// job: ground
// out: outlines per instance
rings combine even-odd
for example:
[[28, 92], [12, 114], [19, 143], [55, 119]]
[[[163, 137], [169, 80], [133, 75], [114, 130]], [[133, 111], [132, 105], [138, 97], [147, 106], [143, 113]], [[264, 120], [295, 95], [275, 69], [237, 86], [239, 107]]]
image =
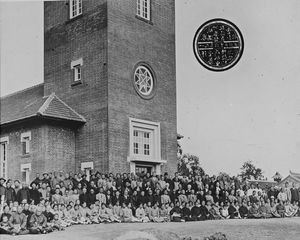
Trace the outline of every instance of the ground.
[[57, 232], [42, 236], [40, 235], [33, 236], [33, 235], [20, 236], [16, 237], [2, 235], [0, 238], [2, 240], [10, 239], [31, 240], [57, 240], [61, 239], [84, 240], [109, 240], [114, 238], [129, 230], [140, 230], [152, 228], [173, 232], [177, 234], [181, 237], [188, 236], [197, 237], [201, 240], [206, 236], [211, 235], [216, 232], [224, 232], [229, 240], [253, 240], [257, 239], [262, 240], [300, 240], [300, 218], [286, 218], [284, 219], [257, 219], [235, 220], [225, 220], [198, 222], [176, 223], [163, 223], [159, 224], [155, 223], [135, 223], [105, 224], [82, 226], [72, 226], [62, 232]]

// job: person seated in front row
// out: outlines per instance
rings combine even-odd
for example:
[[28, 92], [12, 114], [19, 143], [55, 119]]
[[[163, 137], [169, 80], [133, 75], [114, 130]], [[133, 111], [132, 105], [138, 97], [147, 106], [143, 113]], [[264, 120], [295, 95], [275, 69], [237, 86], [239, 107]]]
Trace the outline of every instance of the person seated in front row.
[[61, 219], [60, 221], [59, 215], [60, 214], [56, 213], [55, 212], [53, 220], [51, 221], [49, 225], [52, 229], [54, 231], [61, 231], [65, 230], [65, 227], [62, 221]]
[[223, 219], [223, 218], [220, 213], [219, 206], [218, 202], [214, 203], [213, 203], [209, 211], [210, 217], [211, 215], [211, 219], [220, 220], [218, 219]]
[[262, 218], [270, 218], [272, 217], [272, 213], [271, 208], [270, 206], [266, 204], [264, 200], [261, 200], [261, 204], [258, 210], [260, 215], [261, 215]]
[[111, 202], [110, 204], [109, 202], [108, 207], [106, 207], [105, 212], [109, 218], [110, 221], [112, 222], [116, 222], [120, 223], [121, 221], [121, 220], [118, 216], [113, 213], [113, 207]]
[[182, 210], [181, 208], [182, 219], [184, 219], [186, 221], [190, 221], [192, 220], [190, 207], [189, 203], [182, 203]]
[[129, 204], [127, 206], [124, 202], [122, 205], [122, 216], [123, 222], [138, 222], [138, 219], [137, 218], [133, 216], [133, 213], [131, 207], [131, 203], [127, 203]]
[[182, 217], [181, 213], [180, 202], [178, 201], [176, 201], [175, 205], [170, 212], [170, 217], [171, 221], [175, 222], [179, 222], [184, 221], [181, 217]]
[[228, 210], [228, 202], [225, 202], [225, 205], [222, 201], [220, 205], [220, 210], [221, 216], [225, 219], [229, 219], [230, 217]]
[[241, 206], [239, 208], [239, 213], [242, 219], [244, 219], [248, 217], [248, 210], [246, 201], [243, 201]]
[[142, 203], [140, 203], [138, 208], [136, 210], [136, 215], [135, 215], [139, 222], [148, 222], [150, 221], [148, 217], [146, 215], [145, 210]]
[[27, 229], [27, 219], [26, 215], [22, 212], [23, 210], [22, 206], [18, 206], [16, 210], [18, 210], [13, 212], [9, 220], [10, 224], [11, 225], [13, 234], [20, 235], [28, 234], [29, 232]]
[[2, 219], [0, 223], [0, 234], [13, 234], [13, 226], [12, 228], [9, 222], [8, 216], [7, 215], [3, 215], [5, 216], [2, 216]]
[[164, 219], [160, 217], [160, 212], [158, 207], [158, 203], [157, 202], [155, 203], [154, 204], [150, 212], [150, 219], [151, 221], [159, 223], [164, 221]]
[[164, 204], [162, 204], [160, 210], [159, 209], [160, 214], [159, 212], [161, 218], [162, 218], [164, 222], [169, 222], [170, 220], [170, 216], [169, 211], [166, 205]]
[[249, 209], [248, 218], [261, 218], [261, 214], [259, 212], [259, 207], [257, 203], [255, 202], [254, 201]]
[[286, 201], [285, 205], [284, 203], [285, 207], [285, 217], [291, 217], [295, 216], [296, 212], [294, 210], [293, 205], [289, 202], [291, 201]]
[[281, 218], [284, 218], [285, 216], [285, 207], [282, 200], [281, 201], [280, 199], [279, 204], [277, 204], [276, 208], [277, 212]]
[[29, 232], [32, 234], [45, 234], [51, 232], [51, 228], [47, 227], [47, 220], [45, 216], [43, 215], [40, 207], [37, 207], [36, 209], [36, 213], [33, 214], [30, 219], [29, 224]]
[[241, 218], [241, 217], [238, 210], [237, 202], [235, 201], [231, 203], [228, 209], [229, 214], [231, 219], [237, 219]]
[[207, 220], [209, 218], [209, 214], [208, 209], [206, 206], [205, 200], [202, 201], [199, 211], [200, 209], [200, 219], [199, 219], [200, 221]]
[[295, 201], [294, 201], [292, 206], [295, 214], [293, 215], [295, 216], [299, 216], [300, 214], [298, 203]]

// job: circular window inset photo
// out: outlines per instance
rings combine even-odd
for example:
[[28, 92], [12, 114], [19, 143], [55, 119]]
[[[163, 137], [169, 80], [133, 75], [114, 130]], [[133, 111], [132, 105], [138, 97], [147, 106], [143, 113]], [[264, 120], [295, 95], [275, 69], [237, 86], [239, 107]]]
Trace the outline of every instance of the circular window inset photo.
[[144, 63], [139, 63], [136, 67], [134, 71], [133, 81], [134, 87], [136, 91], [142, 98], [149, 99], [153, 97], [155, 92], [156, 82], [156, 80], [153, 72], [151, 68], [148, 64]]
[[229, 69], [235, 65], [240, 59], [242, 55], [244, 47], [244, 41], [241, 33], [237, 26], [231, 22], [227, 20], [223, 19], [213, 19], [206, 22], [198, 28], [194, 38], [193, 45], [194, 54], [201, 65], [210, 70], [215, 71], [224, 71]]

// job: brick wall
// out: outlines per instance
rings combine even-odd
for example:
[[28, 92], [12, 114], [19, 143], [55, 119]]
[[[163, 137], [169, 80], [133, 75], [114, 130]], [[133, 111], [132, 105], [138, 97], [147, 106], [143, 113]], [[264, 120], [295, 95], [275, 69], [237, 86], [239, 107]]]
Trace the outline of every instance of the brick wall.
[[[63, 126], [46, 125], [36, 122], [32, 122], [28, 124], [21, 124], [9, 129], [1, 129], [1, 137], [9, 137], [7, 162], [8, 164], [8, 177], [12, 179], [21, 179], [21, 164], [31, 163], [32, 170], [30, 173], [30, 180], [34, 180], [36, 173], [50, 172], [59, 170], [68, 171], [75, 171], [74, 164], [75, 166], [75, 135], [74, 130]], [[24, 156], [22, 152], [21, 134], [31, 130], [30, 153]]]
[[[175, 51], [175, 1], [171, 0], [162, 1], [156, 0], [152, 0], [151, 23], [145, 22], [136, 18], [136, 1], [113, 0], [108, 2], [108, 88], [109, 90], [108, 95], [109, 143], [109, 159], [110, 169], [114, 169], [114, 171], [129, 171], [129, 164], [126, 159], [129, 153], [129, 117], [158, 122], [161, 124], [161, 157], [169, 162], [162, 170], [172, 173], [177, 169], [176, 160], [177, 143], [176, 140], [176, 94]], [[157, 80], [157, 88], [156, 95], [150, 100], [143, 100], [135, 91], [132, 81], [132, 75], [134, 70], [134, 66], [141, 61], [147, 62], [154, 70]]]
[[[103, 0], [99, 1], [83, 1], [83, 14], [79, 17], [75, 19], [69, 20], [69, 6], [65, 3], [69, 1], [57, 2], [45, 2], [44, 14], [45, 22], [45, 42], [44, 46], [45, 50], [44, 70], [45, 80], [45, 95], [54, 92], [70, 106], [85, 117], [88, 122], [76, 132], [76, 169], [80, 170], [80, 163], [86, 161], [94, 161], [94, 167], [104, 172], [108, 170], [107, 146], [107, 10], [106, 1]], [[70, 66], [70, 62], [83, 57], [82, 75], [83, 83], [75, 86], [71, 86], [73, 74]]]

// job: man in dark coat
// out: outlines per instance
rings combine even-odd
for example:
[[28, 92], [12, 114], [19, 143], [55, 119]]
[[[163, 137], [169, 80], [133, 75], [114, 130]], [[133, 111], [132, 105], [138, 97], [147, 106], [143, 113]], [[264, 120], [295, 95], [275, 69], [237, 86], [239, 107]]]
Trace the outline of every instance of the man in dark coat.
[[96, 194], [94, 190], [94, 188], [91, 188], [88, 194], [88, 198], [87, 205], [89, 208], [91, 204], [95, 204], [96, 200]]
[[83, 202], [88, 203], [89, 199], [89, 193], [87, 192], [87, 188], [85, 187], [83, 187], [83, 193], [79, 195], [80, 204], [83, 204]]
[[293, 183], [292, 186], [291, 190], [290, 188], [291, 194], [291, 203], [297, 202], [298, 204], [299, 200], [299, 190], [295, 187], [295, 183]]
[[19, 190], [17, 194], [17, 200], [19, 203], [20, 205], [24, 199], [25, 200], [28, 202], [26, 203], [29, 203], [30, 195], [29, 190], [27, 186], [27, 184], [23, 183], [22, 185], [22, 189]]
[[40, 203], [41, 194], [38, 190], [35, 183], [33, 182], [31, 185], [31, 189], [29, 191], [30, 197], [30, 201], [34, 201], [34, 204], [37, 205]]
[[9, 205], [10, 202], [12, 202], [16, 201], [16, 193], [14, 189], [13, 189], [11, 185], [12, 185], [11, 181], [9, 181], [11, 180], [7, 181], [6, 188], [5, 198], [8, 205]]

